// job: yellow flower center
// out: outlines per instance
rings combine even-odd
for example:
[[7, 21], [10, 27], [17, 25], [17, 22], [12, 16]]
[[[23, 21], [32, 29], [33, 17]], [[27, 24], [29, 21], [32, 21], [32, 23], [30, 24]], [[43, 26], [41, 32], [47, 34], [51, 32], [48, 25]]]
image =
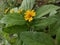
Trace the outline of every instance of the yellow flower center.
[[25, 13], [25, 17], [24, 15], [25, 20], [31, 22], [32, 21], [34, 16], [35, 16], [36, 12], [35, 14], [34, 10], [27, 10]]

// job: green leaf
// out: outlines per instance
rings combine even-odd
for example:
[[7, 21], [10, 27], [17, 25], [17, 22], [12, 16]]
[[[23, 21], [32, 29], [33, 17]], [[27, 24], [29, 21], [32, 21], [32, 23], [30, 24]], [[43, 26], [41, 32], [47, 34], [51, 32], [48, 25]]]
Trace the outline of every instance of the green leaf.
[[24, 25], [25, 23], [25, 19], [24, 21], [23, 15], [15, 13], [11, 14], [8, 14], [3, 17], [0, 22], [6, 25], [6, 27], [17, 25]]
[[25, 10], [32, 9], [35, 2], [35, 0], [23, 0], [23, 1], [20, 7], [18, 8], [21, 9]]
[[55, 10], [60, 9], [60, 7], [53, 5], [44, 5], [38, 9], [37, 10], [36, 12], [37, 14], [36, 18], [40, 18], [45, 15], [50, 13], [51, 12], [53, 11], [51, 10]]
[[60, 22], [56, 22], [52, 24], [51, 24], [49, 28], [49, 32], [52, 36], [55, 35], [60, 27]]
[[48, 3], [55, 3], [57, 1], [55, 0], [48, 0]]
[[14, 45], [21, 45], [22, 43], [22, 42], [19, 38]]
[[41, 30], [42, 28], [42, 30], [46, 29], [47, 26], [49, 26], [57, 21], [57, 19], [51, 16], [51, 17], [39, 19], [34, 20], [37, 21], [33, 23], [33, 25], [35, 28], [35, 30]]
[[18, 25], [14, 25], [16, 26], [6, 27], [8, 28], [3, 28], [3, 32], [4, 31], [11, 34], [23, 32], [21, 31], [27, 31], [28, 29], [29, 28], [25, 25], [20, 25], [22, 26]]
[[60, 45], [60, 28], [56, 30], [58, 30], [56, 37], [57, 37], [57, 45]]
[[48, 3], [56, 3], [60, 2], [60, 0], [48, 0]]
[[58, 12], [56, 10], [52, 10], [49, 15], [50, 16], [52, 16], [56, 14]]
[[51, 37], [47, 34], [43, 32], [22, 32], [20, 36], [22, 41], [23, 41], [23, 44], [26, 45], [54, 45], [54, 44]]
[[[56, 18], [56, 22], [51, 24], [49, 27], [49, 32], [51, 35], [55, 35], [57, 33], [58, 29], [59, 27], [60, 29], [60, 12], [58, 13], [54, 16], [52, 17]], [[55, 21], [54, 19], [53, 21]]]

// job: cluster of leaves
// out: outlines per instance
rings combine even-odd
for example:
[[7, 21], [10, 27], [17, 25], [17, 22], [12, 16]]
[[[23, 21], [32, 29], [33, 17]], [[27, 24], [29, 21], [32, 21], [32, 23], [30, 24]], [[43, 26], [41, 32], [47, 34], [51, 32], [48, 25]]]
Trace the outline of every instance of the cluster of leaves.
[[[47, 5], [43, 5], [35, 10], [36, 14], [36, 15], [33, 20], [34, 21], [30, 22], [25, 21], [22, 15], [23, 15], [25, 14], [12, 13], [14, 14], [9, 13], [5, 14], [4, 15], [0, 20], [0, 33], [3, 45], [59, 45], [60, 43], [60, 34], [59, 36], [60, 32], [60, 20], [59, 22], [60, 18], [60, 7], [52, 4], [47, 4], [49, 5], [45, 4]], [[27, 10], [32, 10], [35, 3], [35, 0], [23, 0], [22, 4], [17, 8], [19, 9], [23, 9], [24, 11], [23, 12]], [[15, 9], [14, 7], [13, 9]]]

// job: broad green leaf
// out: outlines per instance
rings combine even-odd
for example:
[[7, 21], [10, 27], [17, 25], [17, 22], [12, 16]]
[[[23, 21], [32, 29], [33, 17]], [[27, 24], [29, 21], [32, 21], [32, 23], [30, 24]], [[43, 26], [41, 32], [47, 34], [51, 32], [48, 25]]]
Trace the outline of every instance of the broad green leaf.
[[57, 45], [60, 45], [60, 28], [58, 29], [56, 30], [58, 30], [57, 33], [56, 38], [57, 36]]
[[35, 2], [35, 0], [23, 0], [23, 1], [20, 7], [18, 8], [21, 9], [25, 10], [32, 9]]
[[4, 31], [11, 34], [23, 32], [21, 31], [27, 31], [28, 29], [29, 28], [25, 25], [20, 25], [22, 26], [18, 25], [14, 25], [16, 26], [6, 27], [8, 28], [3, 28], [3, 32]]
[[34, 20], [37, 22], [34, 22], [32, 26], [36, 27], [35, 28], [35, 30], [39, 30], [44, 29], [52, 24], [54, 24], [57, 20], [57, 19], [53, 17], [50, 17], [46, 18], [38, 19]]
[[22, 32], [20, 35], [22, 42], [23, 40], [24, 45], [54, 45], [52, 38], [47, 34], [43, 32]]
[[[52, 23], [49, 27], [49, 32], [51, 35], [55, 35], [57, 33], [58, 29], [59, 27], [60, 29], [60, 12], [56, 14], [55, 17], [57, 19], [55, 23]], [[54, 21], [54, 20], [53, 19], [53, 21]]]
[[17, 25], [24, 25], [25, 23], [25, 19], [24, 21], [23, 15], [14, 13], [12, 14], [8, 14], [3, 17], [0, 22], [6, 25], [6, 27]]
[[59, 27], [60, 29], [60, 22], [56, 22], [52, 24], [49, 26], [49, 32], [52, 36], [56, 34], [58, 30]]
[[51, 10], [55, 10], [60, 9], [60, 7], [53, 5], [49, 4], [51, 5], [44, 5], [38, 9], [37, 10], [36, 12], [37, 14], [36, 18], [40, 18], [45, 15], [50, 13], [51, 12], [53, 11]]

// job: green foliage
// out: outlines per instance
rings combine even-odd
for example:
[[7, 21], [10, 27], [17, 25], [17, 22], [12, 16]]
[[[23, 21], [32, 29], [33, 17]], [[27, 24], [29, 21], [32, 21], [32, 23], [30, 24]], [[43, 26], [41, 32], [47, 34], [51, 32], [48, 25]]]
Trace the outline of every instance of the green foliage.
[[48, 0], [48, 3], [55, 3], [60, 2], [59, 0]]
[[22, 15], [15, 13], [13, 14], [8, 14], [4, 16], [1, 20], [1, 24], [2, 23], [6, 24], [6, 28], [7, 27], [15, 25], [21, 25], [25, 24], [25, 19], [24, 21], [23, 15]]
[[33, 8], [35, 1], [36, 0], [24, 0], [19, 8], [20, 9], [28, 10]]
[[[60, 34], [59, 36], [60, 32], [60, 6], [55, 5], [53, 4], [49, 4], [43, 5], [35, 10], [34, 9], [36, 8], [34, 8], [35, 4], [35, 0], [23, 0], [21, 5], [17, 6], [19, 7], [15, 6], [16, 2], [16, 0], [12, 1], [14, 0], [9, 0], [4, 0], [4, 3], [1, 4], [4, 4], [5, 2], [6, 7], [4, 7], [5, 8], [2, 7], [0, 7], [1, 9], [3, 8], [4, 9], [2, 10], [0, 12], [2, 12], [1, 15], [3, 16], [0, 16], [1, 17], [0, 20], [0, 34], [2, 41], [4, 45], [60, 45]], [[36, 12], [36, 16], [34, 17], [31, 18], [33, 19], [29, 19], [33, 21], [29, 22], [26, 20], [25, 21], [25, 16], [28, 20], [31, 16], [28, 16], [31, 14], [29, 13], [34, 14], [35, 13], [33, 11], [28, 12], [30, 11], [28, 11], [26, 10], [32, 10], [33, 10]], [[4, 10], [7, 8], [9, 8], [9, 9], [6, 14], [4, 14]], [[56, 0], [51, 0], [49, 1], [53, 2]], [[58, 44], [55, 44], [54, 40], [56, 40], [56, 43]], [[13, 10], [12, 11], [10, 9], [12, 8]], [[55, 34], [56, 36], [54, 39]], [[12, 12], [11, 14], [10, 11], [11, 11]], [[6, 1], [7, 1], [7, 5], [6, 2]], [[27, 11], [27, 13], [27, 15], [26, 12]], [[24, 15], [26, 14], [26, 16]], [[33, 12], [33, 13], [31, 13], [32, 12]]]
[[16, 26], [7, 27], [3, 29], [3, 31], [11, 34], [19, 33], [23, 31], [27, 31], [28, 29], [29, 28], [25, 25], [14, 25]]
[[60, 32], [60, 28], [58, 28], [57, 35], [57, 45], [60, 45], [60, 34], [59, 36]]
[[45, 15], [47, 15], [47, 14], [60, 8], [60, 7], [53, 5], [45, 5], [43, 6], [36, 10], [38, 11], [36, 11], [37, 15], [36, 18], [39, 18]]
[[55, 23], [51, 24], [49, 28], [50, 32], [50, 34], [55, 35], [60, 27], [60, 20], [59, 22], [60, 18], [60, 12], [54, 16], [53, 17], [57, 19]]
[[45, 33], [41, 32], [22, 32], [20, 38], [21, 36], [21, 40], [22, 40], [24, 45], [54, 45], [53, 41], [51, 37]]
[[[57, 19], [53, 17], [49, 17], [47, 18], [43, 18], [39, 20], [35, 19], [38, 21], [34, 22], [34, 25], [32, 25], [36, 28], [34, 29], [40, 30], [41, 29], [45, 30], [45, 28], [53, 24], [57, 21]], [[53, 22], [53, 20], [54, 20], [54, 21]]]

